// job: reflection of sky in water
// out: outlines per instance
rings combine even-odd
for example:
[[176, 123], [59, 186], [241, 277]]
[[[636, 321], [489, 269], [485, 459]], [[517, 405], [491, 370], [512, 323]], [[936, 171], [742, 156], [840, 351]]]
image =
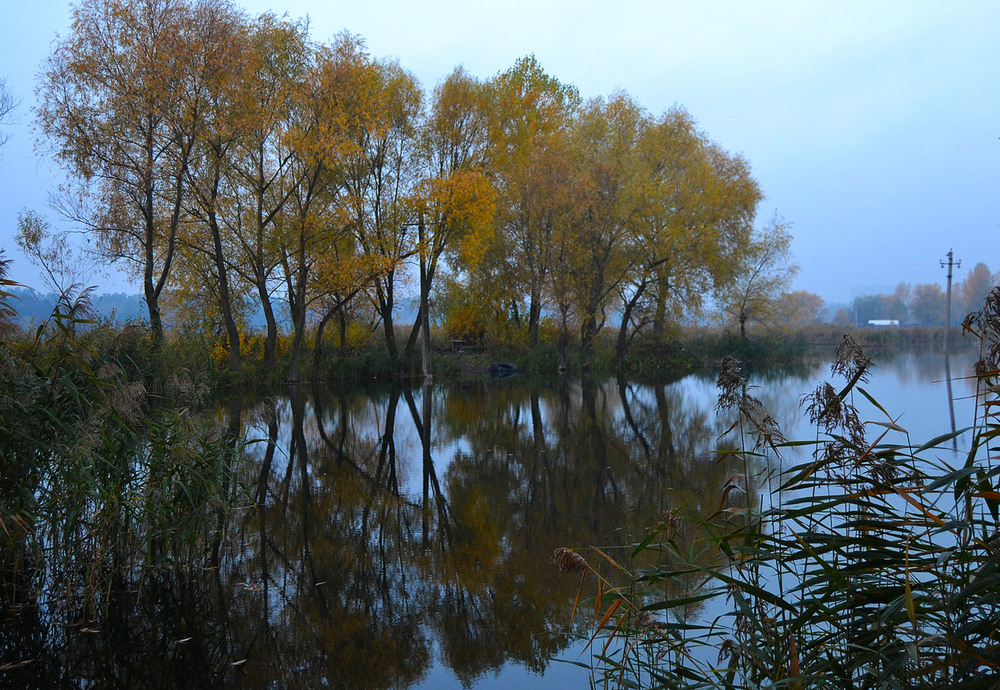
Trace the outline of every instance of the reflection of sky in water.
[[[880, 411], [858, 392], [853, 394], [853, 404], [858, 408], [861, 419], [867, 422], [888, 422], [887, 412], [897, 424], [909, 432], [909, 443], [917, 446], [951, 430], [948, 393], [946, 384], [944, 356], [938, 353], [902, 353], [890, 358], [877, 358], [868, 382], [858, 384], [881, 405], [885, 412]], [[803, 410], [796, 405], [788, 415], [786, 409], [826, 379], [839, 391], [846, 382], [841, 378], [832, 376], [828, 366], [819, 366], [808, 379], [784, 380], [761, 385], [760, 394], [767, 408], [769, 400], [775, 400], [787, 414], [777, 415], [787, 438], [804, 440], [815, 437], [815, 431]], [[975, 357], [969, 350], [951, 354], [950, 359], [956, 428], [971, 426], [973, 420], [975, 381], [961, 378], [971, 373]], [[906, 435], [891, 430], [884, 439], [884, 443], [907, 444]], [[885, 427], [868, 425], [868, 440], [875, 440]], [[959, 446], [968, 446], [970, 436], [966, 434], [958, 439]]]
[[[499, 670], [487, 673], [477, 678], [473, 686], [477, 690], [508, 690], [512, 688], [547, 690], [564, 690], [589, 687], [590, 672], [570, 663], [554, 661], [546, 669], [544, 676], [540, 676], [523, 666], [515, 663], [507, 663]], [[435, 649], [434, 657], [435, 661], [420, 684], [414, 687], [430, 690], [467, 690], [455, 674], [440, 662], [440, 651]], [[573, 644], [558, 655], [559, 659], [581, 663], [590, 663], [590, 651], [584, 652], [588, 641], [581, 640]]]
[[[880, 358], [863, 388], [910, 434], [909, 442], [918, 445], [950, 430], [949, 412], [944, 360], [941, 354], [903, 353], [891, 358]], [[775, 416], [789, 441], [815, 438], [815, 429], [807, 417], [802, 399], [824, 381], [830, 381], [838, 391], [846, 382], [830, 374], [829, 364], [819, 364], [808, 369], [807, 375], [775, 378], [750, 375], [751, 393], [762, 401], [766, 410]], [[506, 688], [520, 685], [539, 688], [576, 687], [586, 685], [587, 673], [573, 664], [556, 663], [549, 666], [543, 679], [517, 665], [507, 665], [496, 674], [488, 674], [476, 681], [475, 688]], [[665, 387], [667, 395], [690, 414], [705, 413], [708, 426], [724, 429], [725, 420], [717, 419], [714, 410], [719, 394], [713, 377], [700, 372]], [[959, 352], [950, 356], [955, 415], [958, 428], [970, 425], [974, 412], [974, 381], [954, 379], [969, 375], [975, 358], [970, 352]], [[461, 688], [460, 681], [446, 668], [438, 662], [432, 668], [421, 687]], [[885, 415], [859, 393], [852, 398], [864, 421], [888, 421]], [[562, 660], [590, 663], [586, 641], [578, 641], [559, 655]], [[656, 406], [652, 387], [633, 385], [628, 388], [633, 404]], [[715, 602], [701, 613], [709, 619], [725, 612], [721, 602]], [[437, 460], [454, 458], [454, 449], [434, 449]], [[804, 450], [786, 449], [784, 454], [787, 460], [803, 459]], [[883, 442], [903, 444], [908, 441], [892, 430]], [[869, 439], [875, 440], [884, 427], [869, 424]], [[969, 443], [969, 434], [958, 438], [959, 448]], [[543, 415], [550, 418], [552, 410], [543, 409]], [[616, 400], [618, 417], [623, 414]]]
[[[864, 388], [910, 433], [909, 442], [915, 446], [950, 430], [948, 399], [943, 358], [941, 354], [901, 354], [891, 358], [881, 358]], [[845, 381], [831, 375], [827, 364], [805, 368], [803, 374], [774, 377], [751, 375], [752, 393], [777, 420], [788, 440], [811, 440], [817, 433], [806, 417], [801, 398], [826, 379], [839, 391]], [[677, 428], [709, 429], [712, 442], [728, 422], [714, 413], [718, 395], [714, 373], [703, 372], [662, 387], [660, 401], [666, 400]], [[520, 664], [509, 662], [474, 679], [474, 689], [518, 687], [547, 688], [584, 687], [588, 684], [588, 672], [572, 664], [552, 662], [542, 678]], [[401, 396], [393, 424], [400, 492], [417, 498], [422, 492], [422, 447], [413, 414], [407, 401]], [[453, 434], [439, 425], [450, 390], [445, 387], [434, 387], [432, 453], [436, 475], [447, 492], [444, 480], [454, 459], [472, 452], [470, 441], [460, 433]], [[386, 396], [354, 401], [349, 411], [354, 432], [364, 435], [366, 445], [376, 448], [384, 429]], [[463, 688], [462, 682], [443, 660], [435, 642], [431, 662], [417, 688]], [[625, 410], [614, 380], [597, 387], [597, 405], [599, 412], [610, 414], [618, 428], [626, 427]], [[280, 477], [287, 468], [291, 412], [288, 401], [279, 402], [279, 439], [272, 472]], [[955, 416], [958, 428], [971, 424], [974, 407], [974, 384], [958, 379], [953, 385]], [[655, 388], [631, 383], [625, 391], [633, 415], [646, 413], [645, 423], [656, 422], [648, 416], [658, 408]], [[538, 401], [548, 443], [557, 443], [559, 434], [551, 428], [559, 417], [561, 401], [548, 393]], [[516, 417], [521, 434], [532, 436], [531, 407], [521, 399], [509, 401], [508, 413]], [[951, 372], [954, 380], [970, 373], [974, 355], [964, 352], [951, 355]], [[581, 654], [588, 642], [578, 640], [556, 656], [563, 660], [590, 663], [591, 650]], [[884, 415], [857, 392], [853, 399], [864, 421], [888, 421]], [[336, 405], [323, 408], [325, 433], [334, 434], [340, 421]], [[259, 419], [247, 428], [248, 439], [266, 439], [267, 422]], [[305, 435], [315, 441], [319, 432], [311, 405], [307, 405]], [[570, 384], [569, 404], [575, 415], [579, 410], [581, 395], [579, 384]], [[412, 390], [413, 406], [420, 415], [424, 414], [421, 389]], [[808, 451], [785, 450], [786, 462], [800, 462]], [[884, 442], [906, 443], [906, 438], [893, 430]], [[724, 612], [713, 605], [700, 614], [711, 618]], [[869, 425], [869, 440], [875, 440], [884, 427]], [[251, 445], [250, 453], [263, 454], [265, 443]], [[959, 450], [970, 442], [968, 433], [958, 440]], [[934, 458], [950, 455], [943, 451], [932, 451]], [[688, 428], [680, 422], [682, 418], [692, 422]], [[592, 608], [581, 615], [592, 616]], [[506, 453], [501, 447], [493, 452]], [[553, 568], [552, 577], [560, 577]]]
[[[892, 357], [877, 357], [868, 383], [859, 383], [909, 435], [909, 442], [916, 446], [951, 430], [944, 358], [940, 353], [902, 353]], [[773, 378], [750, 374], [751, 394], [761, 400], [765, 410], [776, 418], [787, 440], [810, 440], [816, 437], [815, 427], [810, 423], [802, 399], [826, 380], [838, 391], [846, 384], [844, 378], [831, 374], [829, 364], [819, 364], [810, 368], [808, 375]], [[970, 378], [976, 354], [965, 350], [949, 355], [956, 429], [971, 426], [975, 410], [975, 380]], [[682, 391], [685, 401], [713, 410], [719, 395], [713, 377], [700, 372], [672, 385]], [[886, 422], [891, 420], [857, 391], [852, 399], [864, 422]], [[906, 437], [892, 430], [883, 441], [887, 443], [906, 444]], [[885, 428], [869, 424], [869, 439], [874, 440]], [[971, 436], [967, 433], [958, 438], [958, 444], [967, 448]]]
[[[905, 353], [878, 361], [867, 383], [861, 385], [910, 434], [909, 442], [916, 446], [950, 430], [949, 404], [943, 355]], [[845, 382], [831, 374], [827, 363], [809, 368], [807, 375], [765, 379], [751, 375], [752, 394], [763, 402], [765, 409], [776, 417], [788, 440], [809, 440], [817, 434], [806, 415], [802, 399], [824, 381], [830, 381], [838, 391]], [[519, 686], [546, 688], [586, 686], [587, 672], [571, 664], [556, 663], [549, 666], [544, 677], [540, 678], [522, 667], [509, 665], [476, 681], [475, 688], [503, 688]], [[713, 377], [702, 374], [689, 376], [665, 387], [672, 402], [688, 410], [705, 414], [710, 427], [722, 429], [725, 421], [717, 418], [714, 411], [718, 393]], [[971, 424], [974, 411], [974, 381], [955, 380], [971, 372], [975, 356], [968, 351], [951, 354], [950, 365], [953, 382], [954, 410], [958, 429]], [[427, 688], [461, 688], [460, 681], [446, 668], [437, 662], [421, 685]], [[888, 421], [885, 415], [859, 393], [853, 399], [863, 421]], [[587, 641], [580, 640], [562, 652], [559, 659], [590, 663]], [[655, 405], [653, 388], [633, 384], [629, 388], [632, 404]], [[710, 603], [700, 614], [708, 620], [726, 611], [720, 601]], [[908, 441], [897, 432], [891, 431], [883, 442], [903, 444]], [[805, 459], [800, 449], [786, 449], [784, 454], [787, 460]], [[874, 440], [885, 428], [869, 424], [869, 439]], [[969, 444], [969, 434], [958, 438], [959, 449]], [[454, 451], [438, 453], [437, 458], [451, 458]], [[624, 415], [617, 402], [617, 416]]]

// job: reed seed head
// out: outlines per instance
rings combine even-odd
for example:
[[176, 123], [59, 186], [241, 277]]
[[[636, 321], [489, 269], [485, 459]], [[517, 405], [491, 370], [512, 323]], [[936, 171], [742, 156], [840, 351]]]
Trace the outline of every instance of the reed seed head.
[[557, 565], [561, 573], [575, 573], [582, 574], [586, 572], [588, 568], [588, 564], [583, 557], [571, 550], [564, 547], [559, 547], [552, 553], [551, 562]]
[[718, 659], [718, 663], [722, 664], [725, 660], [734, 658], [734, 654], [738, 648], [736, 643], [731, 638], [727, 638], [721, 641], [719, 648]]
[[849, 334], [845, 334], [842, 341], [835, 352], [835, 356], [831, 368], [834, 374], [839, 374], [850, 380], [856, 377], [860, 381], [867, 382], [869, 373], [873, 363], [860, 346]]
[[717, 380], [717, 386], [719, 390], [719, 395], [716, 409], [727, 410], [739, 407], [745, 395], [747, 381], [742, 375], [739, 360], [728, 355], [723, 358]]

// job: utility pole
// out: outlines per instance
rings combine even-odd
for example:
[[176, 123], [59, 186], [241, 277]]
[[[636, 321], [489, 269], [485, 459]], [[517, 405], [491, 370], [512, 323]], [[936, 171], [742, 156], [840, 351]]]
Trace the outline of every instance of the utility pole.
[[943, 260], [939, 262], [941, 267], [947, 267], [947, 285], [946, 312], [943, 350], [946, 355], [948, 352], [949, 333], [951, 324], [951, 306], [952, 284], [953, 268], [961, 268], [961, 261], [953, 261], [953, 250], [949, 249], [947, 256], [947, 261]]

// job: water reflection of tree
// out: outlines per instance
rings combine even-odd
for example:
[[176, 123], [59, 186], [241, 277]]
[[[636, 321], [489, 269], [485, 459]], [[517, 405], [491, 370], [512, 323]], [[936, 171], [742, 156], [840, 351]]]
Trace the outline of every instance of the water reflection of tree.
[[13, 687], [38, 688], [81, 687], [179, 687], [228, 684], [235, 680], [229, 663], [229, 642], [233, 636], [227, 616], [205, 615], [206, 611], [217, 611], [218, 581], [215, 568], [191, 568], [191, 562], [210, 563], [220, 542], [215, 535], [229, 532], [228, 504], [234, 497], [232, 475], [239, 429], [239, 412], [217, 426], [191, 416], [173, 416], [154, 411], [156, 418], [138, 446], [126, 453], [104, 456], [109, 471], [71, 462], [73, 456], [53, 455], [53, 462], [43, 467], [54, 504], [41, 503], [33, 526], [16, 543], [5, 544], [0, 616], [0, 682]]
[[[304, 391], [293, 391], [289, 397], [290, 428], [286, 466], [273, 463], [277, 427], [269, 426], [267, 448], [258, 478], [258, 508], [247, 522], [237, 579], [246, 577], [247, 629], [255, 633], [251, 645], [263, 646], [245, 665], [245, 671], [262, 685], [294, 683], [302, 686], [385, 687], [414, 683], [428, 666], [429, 646], [417, 611], [410, 603], [419, 585], [410, 565], [418, 554], [412, 528], [417, 514], [413, 506], [398, 494], [392, 438], [398, 394], [391, 396], [378, 442], [372, 443], [367, 428], [356, 434], [348, 401], [334, 401], [330, 415], [324, 398], [315, 397], [310, 411]], [[259, 538], [252, 542], [247, 534], [256, 520]]]
[[485, 605], [490, 615], [469, 614], [482, 628], [453, 626], [440, 632], [446, 646], [461, 650], [472, 634], [484, 652], [478, 659], [466, 659], [468, 674], [503, 662], [498, 651], [506, 641], [507, 657], [535, 668], [566, 641], [560, 636], [516, 635], [519, 629], [542, 631], [567, 623], [577, 583], [555, 580], [543, 556], [562, 544], [585, 546], [622, 542], [622, 528], [632, 528], [636, 537], [661, 520], [666, 509], [684, 506], [695, 513], [717, 509], [727, 468], [709, 458], [716, 432], [708, 412], [685, 405], [679, 394], [662, 387], [636, 395], [631, 387], [585, 381], [544, 390], [517, 385], [465, 387], [449, 394], [444, 422], [465, 439], [468, 449], [456, 453], [447, 472], [447, 493], [456, 525], [456, 549], [463, 555], [455, 561], [465, 567], [455, 576], [464, 584], [466, 597], [486, 590], [490, 600], [474, 599], [472, 608]]
[[[555, 547], [617, 544], [638, 538], [672, 507], [703, 514], [716, 508], [728, 470], [711, 456], [718, 427], [712, 414], [675, 387], [564, 380], [544, 388], [515, 381], [349, 395], [293, 388], [285, 399], [269, 399], [251, 409], [228, 408], [218, 421], [227, 449], [244, 432], [251, 441], [238, 464], [228, 463], [216, 477], [220, 490], [199, 524], [209, 531], [202, 560], [139, 577], [118, 576], [94, 633], [77, 630], [59, 631], [40, 613], [3, 626], [2, 649], [38, 649], [34, 686], [71, 685], [84, 677], [102, 685], [155, 687], [212, 685], [400, 688], [418, 682], [430, 668], [434, 637], [446, 665], [466, 684], [512, 661], [539, 672], [571, 640], [567, 627], [578, 583], [558, 576], [548, 559]], [[166, 558], [178, 544], [167, 539], [160, 548]]]

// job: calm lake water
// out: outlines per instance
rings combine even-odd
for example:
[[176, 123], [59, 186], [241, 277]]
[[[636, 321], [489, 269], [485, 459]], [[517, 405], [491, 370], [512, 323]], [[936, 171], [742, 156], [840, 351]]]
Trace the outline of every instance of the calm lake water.
[[[0, 621], [5, 664], [31, 658], [35, 663], [2, 672], [1, 680], [29, 687], [89, 686], [144, 687], [559, 688], [588, 686], [588, 671], [554, 658], [588, 664], [593, 650], [584, 651], [594, 609], [582, 606], [570, 627], [579, 578], [560, 574], [549, 558], [556, 547], [600, 547], [618, 558], [670, 509], [696, 517], [719, 509], [722, 487], [737, 469], [718, 459], [719, 437], [732, 421], [716, 415], [715, 371], [706, 371], [672, 383], [651, 385], [614, 380], [475, 380], [346, 394], [303, 388], [261, 403], [230, 406], [218, 412], [217, 423], [248, 441], [234, 468], [230, 504], [219, 506], [213, 557], [195, 576], [181, 568], [106, 597], [107, 612], [89, 624], [53, 631], [53, 621], [73, 616], [53, 613], [58, 592], [44, 593], [33, 614]], [[917, 444], [950, 430], [952, 408], [958, 428], [971, 424], [974, 411], [971, 353], [953, 353], [948, 361], [953, 380], [950, 400], [942, 354], [881, 356], [866, 388]], [[830, 377], [827, 364], [750, 375], [754, 390], [791, 440], [816, 437], [800, 406], [802, 396]], [[858, 396], [866, 420], [886, 421], [885, 414]], [[955, 442], [960, 452], [969, 434]]]

